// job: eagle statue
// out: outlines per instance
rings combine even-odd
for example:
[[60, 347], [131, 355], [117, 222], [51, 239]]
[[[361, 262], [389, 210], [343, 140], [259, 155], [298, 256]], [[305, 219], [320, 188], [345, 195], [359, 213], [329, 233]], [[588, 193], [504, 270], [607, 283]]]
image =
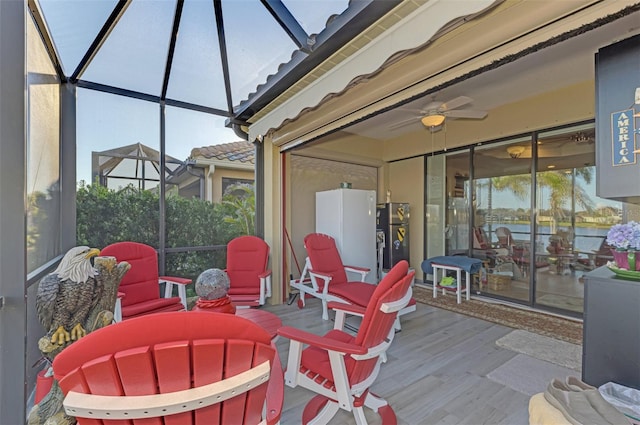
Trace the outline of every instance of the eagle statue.
[[67, 252], [58, 266], [54, 271], [42, 278], [39, 284], [36, 300], [37, 313], [40, 321], [49, 334], [53, 344], [62, 345], [68, 342], [76, 340], [87, 334], [83, 325], [90, 311], [96, 304], [102, 295], [103, 290], [102, 283], [95, 278], [97, 272], [91, 263], [91, 258], [100, 254], [100, 250], [83, 246], [77, 246]]

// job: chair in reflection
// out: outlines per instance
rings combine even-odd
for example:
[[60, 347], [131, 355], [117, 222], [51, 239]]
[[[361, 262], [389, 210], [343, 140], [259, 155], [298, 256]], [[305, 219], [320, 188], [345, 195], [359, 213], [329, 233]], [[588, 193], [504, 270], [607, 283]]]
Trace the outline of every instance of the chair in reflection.
[[[527, 246], [527, 244], [520, 244], [512, 246], [512, 257], [515, 264], [518, 265], [524, 276], [527, 276], [531, 271], [531, 258], [530, 251]], [[542, 257], [536, 256], [534, 265], [536, 269], [550, 266], [549, 265], [549, 262]]]
[[549, 254], [549, 261], [554, 264], [557, 274], [570, 274], [576, 262], [577, 253], [574, 253], [573, 246], [573, 232], [570, 230], [558, 230], [556, 234], [549, 236], [549, 244], [546, 248]]
[[498, 239], [498, 243], [499, 247], [504, 248], [510, 249], [513, 244], [513, 238], [510, 230], [506, 227], [498, 227], [495, 231], [496, 235]]
[[491, 243], [485, 230], [481, 227], [474, 227], [473, 232], [473, 257], [483, 260], [486, 260], [489, 267], [494, 267], [498, 262], [509, 259], [509, 251], [504, 248], [494, 247]]
[[493, 251], [493, 248], [485, 230], [481, 227], [474, 227], [473, 232], [473, 245], [474, 251]]
[[577, 268], [580, 268], [586, 271], [592, 270], [598, 267], [605, 265], [610, 261], [613, 261], [613, 256], [611, 252], [612, 247], [607, 243], [607, 238], [603, 237], [600, 246], [597, 250], [587, 253], [582, 252], [578, 254], [586, 254], [587, 258], [582, 257], [578, 257], [575, 264]]
[[565, 231], [560, 229], [556, 234], [549, 237], [549, 244], [546, 249], [549, 253], [554, 254], [565, 254], [573, 252], [573, 232], [569, 230]]

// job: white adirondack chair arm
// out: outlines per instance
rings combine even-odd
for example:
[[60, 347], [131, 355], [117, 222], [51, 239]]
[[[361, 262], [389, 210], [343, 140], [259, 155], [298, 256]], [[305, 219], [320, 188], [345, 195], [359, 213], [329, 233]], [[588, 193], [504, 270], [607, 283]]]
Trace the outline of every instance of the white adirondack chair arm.
[[329, 285], [332, 279], [332, 277], [316, 273], [311, 270], [309, 270], [309, 274], [312, 281], [315, 289], [318, 290], [319, 286], [316, 279], [320, 279], [324, 281], [324, 283], [322, 292], [324, 295], [326, 300], [326, 294], [327, 296], [328, 292]]
[[171, 298], [173, 295], [173, 290], [174, 284], [178, 289], [178, 295], [183, 305], [185, 310], [187, 310], [186, 285], [182, 283], [170, 280], [166, 277], [160, 277], [158, 283], [160, 284], [165, 283], [164, 298]]
[[269, 362], [265, 361], [256, 367], [229, 378], [210, 384], [195, 388], [168, 393], [138, 396], [109, 396], [90, 394], [84, 394], [70, 391], [64, 399], [63, 404], [66, 413], [71, 416], [78, 417], [100, 419], [138, 419], [165, 416], [194, 410], [227, 400], [269, 381], [270, 367]]
[[389, 313], [396, 312], [402, 310], [406, 306], [407, 306], [411, 299], [412, 295], [412, 290], [409, 286], [407, 293], [401, 299], [394, 301], [381, 304], [380, 310], [385, 313]]
[[269, 274], [269, 275], [263, 278], [261, 278], [261, 288], [264, 288], [264, 293], [267, 298], [271, 297], [272, 291], [272, 283], [271, 274]]
[[350, 272], [359, 274], [360, 276], [360, 281], [364, 282], [366, 277], [370, 271], [370, 269], [366, 268], [358, 268], [354, 266], [345, 265], [344, 268], [346, 272]]
[[264, 305], [266, 302], [266, 298], [271, 297], [271, 270], [268, 274], [259, 278], [260, 285], [259, 302], [260, 305]]
[[365, 360], [378, 357], [385, 353], [392, 342], [392, 338], [388, 339], [374, 347], [371, 347], [366, 354], [359, 355], [355, 354], [351, 355], [352, 358], [356, 360]]

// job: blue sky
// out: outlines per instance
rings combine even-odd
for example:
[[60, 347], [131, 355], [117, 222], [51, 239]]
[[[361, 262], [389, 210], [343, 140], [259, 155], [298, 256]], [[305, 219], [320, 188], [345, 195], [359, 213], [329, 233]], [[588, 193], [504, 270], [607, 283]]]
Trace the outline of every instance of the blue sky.
[[[153, 103], [79, 88], [77, 99], [77, 180], [91, 181], [91, 152], [97, 152], [137, 143], [141, 143], [159, 151], [160, 127], [159, 105]], [[192, 148], [231, 142], [241, 140], [231, 129], [224, 127], [224, 118], [203, 113], [171, 107], [166, 107], [166, 154], [183, 161], [190, 155]]]
[[[167, 59], [167, 55], [177, 0], [134, 0], [127, 7], [117, 23], [79, 78], [83, 80], [156, 96], [160, 96]], [[280, 65], [289, 61], [297, 46], [258, 0], [222, 0], [233, 106], [237, 106], [278, 70]], [[166, 98], [224, 110], [227, 106], [212, 0], [186, 0], [182, 12]], [[159, 108], [157, 104], [82, 89], [78, 89], [77, 124], [77, 180], [90, 180], [92, 152], [140, 143], [159, 150]], [[40, 4], [60, 58], [65, 76], [73, 73], [106, 20], [117, 4], [117, 0], [40, 0]], [[224, 127], [225, 118], [197, 112], [167, 107], [166, 154], [181, 160], [186, 159], [193, 148], [240, 140], [232, 130]], [[320, 33], [324, 28], [330, 15], [340, 13], [348, 7], [348, 0], [282, 0], [285, 5], [308, 34]]]

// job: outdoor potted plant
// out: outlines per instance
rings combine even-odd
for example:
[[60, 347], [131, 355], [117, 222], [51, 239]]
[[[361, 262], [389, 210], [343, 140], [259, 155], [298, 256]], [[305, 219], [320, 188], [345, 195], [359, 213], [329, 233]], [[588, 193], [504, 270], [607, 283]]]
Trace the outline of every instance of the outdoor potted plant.
[[607, 234], [607, 243], [613, 247], [612, 251], [617, 268], [633, 271], [640, 271], [640, 258], [636, 261], [637, 255], [640, 251], [640, 224], [632, 220], [627, 223], [617, 224], [611, 227]]

